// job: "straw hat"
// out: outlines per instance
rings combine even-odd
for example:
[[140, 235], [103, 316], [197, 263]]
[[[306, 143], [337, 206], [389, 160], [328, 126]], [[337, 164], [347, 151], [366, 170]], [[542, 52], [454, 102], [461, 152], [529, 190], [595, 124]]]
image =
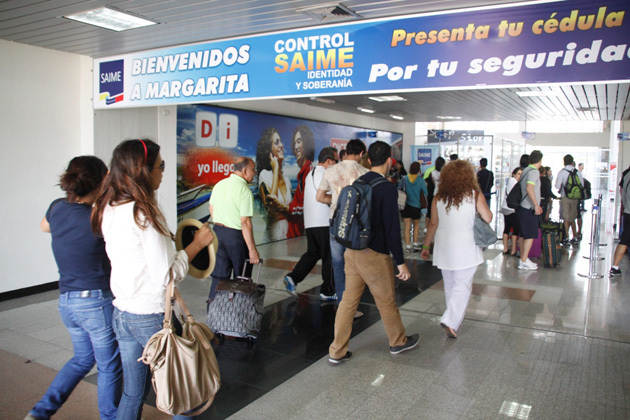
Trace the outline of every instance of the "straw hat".
[[[213, 240], [207, 248], [201, 250], [194, 259], [190, 262], [189, 269], [189, 274], [194, 277], [202, 279], [207, 278], [212, 272], [215, 266], [216, 259], [216, 255], [218, 248], [218, 238], [213, 231], [214, 236]], [[203, 224], [199, 220], [193, 219], [183, 219], [178, 225], [176, 236], [176, 249], [181, 250], [187, 247], [193, 240], [195, 232], [201, 228]]]

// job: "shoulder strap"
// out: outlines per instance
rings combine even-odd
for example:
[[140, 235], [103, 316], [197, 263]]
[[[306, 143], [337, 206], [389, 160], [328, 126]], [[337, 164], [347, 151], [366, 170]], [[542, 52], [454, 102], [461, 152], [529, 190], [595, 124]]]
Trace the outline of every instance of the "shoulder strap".
[[380, 176], [369, 182], [369, 184], [372, 188], [373, 187], [383, 182], [388, 182], [384, 177]]
[[317, 166], [313, 167], [313, 168], [311, 172], [312, 182], [315, 189], [317, 192], [318, 187], [315, 184], [314, 179], [314, 175], [317, 168]]

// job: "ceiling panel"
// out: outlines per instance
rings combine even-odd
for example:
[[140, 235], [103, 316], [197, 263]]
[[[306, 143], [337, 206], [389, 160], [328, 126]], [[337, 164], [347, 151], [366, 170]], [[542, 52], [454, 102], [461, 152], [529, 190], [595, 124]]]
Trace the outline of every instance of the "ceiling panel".
[[[89, 56], [95, 58], [198, 42], [327, 24], [297, 10], [328, 3], [315, 0], [116, 0], [6, 0], [0, 2], [0, 39]], [[359, 114], [358, 106], [371, 107], [377, 111], [376, 116], [387, 118], [390, 113], [400, 114], [408, 121], [422, 121], [435, 120], [438, 114], [458, 116], [465, 120], [497, 120], [560, 119], [565, 120], [630, 119], [630, 83], [593, 84], [581, 84], [541, 88], [555, 91], [558, 96], [520, 98], [514, 92], [518, 90], [540, 90], [540, 87], [417, 92], [401, 93], [406, 102], [380, 103], [369, 100], [367, 95], [351, 95], [330, 97], [335, 103], [325, 104], [305, 98], [291, 101]], [[360, 19], [367, 19], [515, 2], [511, 0], [347, 0], [342, 4], [357, 13]], [[103, 7], [108, 6], [130, 12], [157, 21], [159, 25], [122, 32], [115, 32], [63, 19], [63, 15]], [[576, 108], [597, 108], [581, 111]]]

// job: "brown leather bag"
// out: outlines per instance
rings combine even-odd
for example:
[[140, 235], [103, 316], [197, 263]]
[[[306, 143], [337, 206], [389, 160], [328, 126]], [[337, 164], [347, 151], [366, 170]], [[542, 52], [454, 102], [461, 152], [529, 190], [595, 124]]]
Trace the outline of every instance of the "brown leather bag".
[[421, 209], [424, 209], [428, 207], [428, 201], [423, 191], [420, 191], [420, 197]]
[[[174, 284], [171, 271], [171, 280], [167, 288], [165, 314], [163, 329], [153, 335], [145, 346], [141, 360], [146, 364], [150, 365], [153, 376], [152, 381], [156, 396], [156, 406], [160, 411], [173, 415], [179, 414], [192, 416], [203, 412], [210, 406], [220, 387], [220, 374], [218, 364], [211, 343], [215, 334], [204, 324], [196, 323]], [[172, 298], [177, 302], [180, 310], [185, 316], [183, 324], [183, 331], [181, 336], [176, 335], [172, 322]]]

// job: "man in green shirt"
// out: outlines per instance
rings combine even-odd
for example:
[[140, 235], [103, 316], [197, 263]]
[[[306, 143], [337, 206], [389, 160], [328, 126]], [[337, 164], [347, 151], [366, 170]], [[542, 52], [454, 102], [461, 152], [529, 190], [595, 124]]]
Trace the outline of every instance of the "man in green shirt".
[[255, 173], [255, 164], [253, 160], [247, 157], [240, 157], [234, 164], [234, 171], [229, 177], [218, 182], [213, 188], [209, 206], [211, 218], [214, 224], [214, 231], [220, 244], [217, 251], [215, 267], [211, 275], [212, 283], [209, 299], [214, 299], [216, 293], [215, 289], [219, 281], [242, 275], [243, 266], [248, 257], [253, 264], [258, 263], [260, 258], [254, 242], [252, 223], [253, 209], [253, 195], [248, 185], [253, 180]]

